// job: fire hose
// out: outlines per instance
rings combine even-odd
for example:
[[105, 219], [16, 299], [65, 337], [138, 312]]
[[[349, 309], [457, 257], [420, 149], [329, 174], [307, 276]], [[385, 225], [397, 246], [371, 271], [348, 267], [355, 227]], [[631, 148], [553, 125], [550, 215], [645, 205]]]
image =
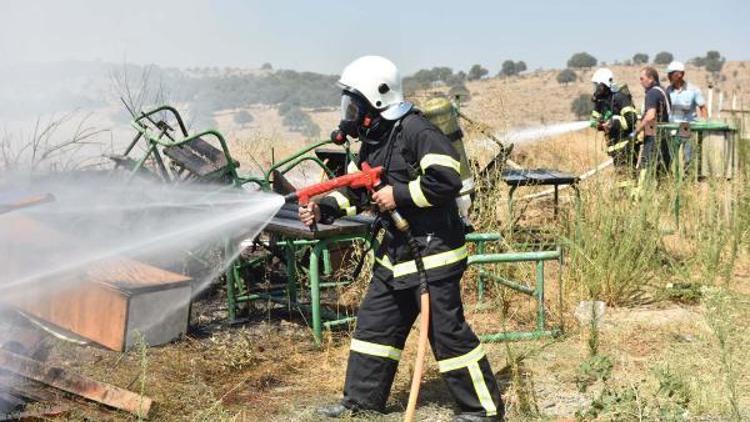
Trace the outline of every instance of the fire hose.
[[[408, 222], [395, 208], [387, 212], [397, 230], [404, 235], [411, 255], [415, 262], [419, 279], [420, 305], [421, 313], [417, 355], [415, 364], [407, 407], [404, 420], [409, 422], [414, 420], [415, 412], [423, 373], [428, 337], [430, 314], [430, 300], [426, 272], [418, 243], [412, 234]], [[362, 163], [362, 171], [351, 173], [300, 189], [285, 196], [285, 202], [295, 202], [304, 207], [310, 203], [312, 197], [323, 194], [342, 187], [356, 188], [365, 188], [371, 193], [377, 191], [383, 187], [381, 176], [383, 172], [383, 167], [372, 168], [366, 163]], [[314, 226], [310, 226], [312, 230], [316, 230]]]

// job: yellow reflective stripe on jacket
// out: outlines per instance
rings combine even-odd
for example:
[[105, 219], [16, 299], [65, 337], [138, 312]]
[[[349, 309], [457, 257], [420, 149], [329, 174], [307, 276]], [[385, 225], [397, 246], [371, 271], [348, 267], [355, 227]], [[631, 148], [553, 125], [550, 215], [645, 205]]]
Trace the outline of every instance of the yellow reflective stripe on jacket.
[[368, 342], [356, 339], [353, 338], [351, 343], [350, 350], [369, 355], [391, 359], [399, 362], [402, 351], [396, 348], [391, 346]]
[[356, 215], [356, 206], [351, 206], [349, 201], [347, 197], [341, 193], [337, 191], [333, 191], [326, 197], [331, 197], [335, 199], [339, 208], [343, 210], [347, 216], [352, 216]]
[[601, 114], [595, 110], [591, 112], [591, 117], [594, 119], [599, 119], [601, 116]]
[[438, 361], [439, 371], [441, 373], [464, 368], [472, 364], [477, 362], [485, 356], [485, 352], [482, 345], [480, 343], [476, 348], [465, 354], [460, 356], [446, 359]]
[[332, 197], [336, 200], [336, 201], [340, 209], [345, 209], [349, 207], [350, 207], [350, 203], [347, 197], [341, 193], [337, 191], [333, 191], [327, 196]]
[[628, 145], [629, 141], [625, 140], [608, 147], [607, 146], [606, 152], [611, 152], [619, 150], [624, 148]]
[[440, 154], [435, 154], [431, 153], [429, 154], [425, 154], [420, 161], [420, 167], [424, 172], [429, 166], [437, 165], [447, 167], [454, 169], [458, 173], [460, 173], [460, 162], [454, 159], [448, 155]]
[[[423, 257], [423, 261], [425, 270], [432, 269], [452, 264], [460, 261], [464, 259], [468, 256], [467, 247], [464, 245], [455, 249]], [[376, 258], [376, 261], [393, 272], [393, 277], [395, 278], [415, 273], [417, 272], [416, 264], [414, 260], [407, 261], [393, 265], [386, 255], [381, 258]]]
[[623, 107], [620, 112], [620, 115], [624, 116], [625, 114], [630, 112], [635, 113], [636, 113], [637, 116], [637, 110], [632, 106], [625, 106], [627, 107]]
[[354, 161], [350, 161], [348, 165], [347, 166], [347, 170], [346, 168], [347, 173], [354, 173], [360, 171], [360, 170]]
[[623, 130], [627, 130], [628, 128], [628, 124], [626, 119], [621, 115], [617, 115], [612, 117], [616, 119], [620, 122], [620, 129]]
[[487, 416], [495, 416], [497, 413], [497, 409], [493, 401], [478, 363], [475, 362], [468, 365], [468, 368], [472, 382], [481, 405], [485, 410]]
[[427, 200], [421, 188], [421, 177], [416, 177], [418, 178], [408, 183], [409, 192], [412, 200], [417, 206], [423, 208], [433, 206]]

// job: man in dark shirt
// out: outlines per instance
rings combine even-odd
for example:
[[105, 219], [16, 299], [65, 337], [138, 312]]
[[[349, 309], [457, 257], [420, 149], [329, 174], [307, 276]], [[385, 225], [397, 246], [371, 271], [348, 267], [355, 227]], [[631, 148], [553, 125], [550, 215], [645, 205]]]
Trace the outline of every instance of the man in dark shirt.
[[637, 167], [640, 172], [641, 181], [647, 169], [658, 164], [660, 157], [665, 167], [669, 165], [670, 155], [667, 142], [661, 142], [656, 137], [656, 124], [668, 122], [671, 111], [671, 106], [669, 98], [664, 89], [660, 86], [658, 73], [654, 67], [644, 67], [640, 74], [640, 81], [646, 92], [644, 104], [643, 117], [636, 129], [635, 134], [644, 131], [643, 145], [640, 151]]

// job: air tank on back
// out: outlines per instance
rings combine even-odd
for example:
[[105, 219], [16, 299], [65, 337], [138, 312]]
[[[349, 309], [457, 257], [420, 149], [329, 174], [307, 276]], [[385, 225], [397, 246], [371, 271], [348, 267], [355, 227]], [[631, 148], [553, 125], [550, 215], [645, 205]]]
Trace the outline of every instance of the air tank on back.
[[458, 112], [454, 105], [449, 99], [442, 97], [437, 97], [424, 102], [420, 107], [425, 117], [441, 130], [451, 141], [454, 148], [458, 153], [460, 157], [460, 174], [462, 182], [462, 187], [456, 199], [459, 213], [468, 229], [472, 226], [469, 218], [469, 211], [471, 207], [471, 194], [473, 193], [475, 185], [470, 165], [469, 165], [463, 142], [463, 133], [460, 127]]

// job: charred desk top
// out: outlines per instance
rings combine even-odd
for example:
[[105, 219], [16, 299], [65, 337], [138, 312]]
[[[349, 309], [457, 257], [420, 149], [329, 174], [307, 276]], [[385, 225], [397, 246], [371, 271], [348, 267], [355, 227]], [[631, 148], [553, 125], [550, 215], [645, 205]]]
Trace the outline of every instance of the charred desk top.
[[534, 185], [571, 185], [577, 183], [579, 180], [578, 176], [561, 171], [549, 169], [540, 168], [538, 169], [515, 169], [503, 170], [502, 175], [503, 181], [510, 186], [514, 187]]
[[264, 230], [268, 233], [280, 235], [287, 238], [306, 239], [322, 239], [335, 236], [350, 235], [365, 235], [369, 232], [370, 226], [374, 219], [373, 217], [361, 216], [345, 217], [337, 219], [334, 223], [329, 225], [320, 223], [317, 226], [318, 230], [314, 232], [298, 220], [298, 205], [294, 204], [285, 204], [271, 220]]

